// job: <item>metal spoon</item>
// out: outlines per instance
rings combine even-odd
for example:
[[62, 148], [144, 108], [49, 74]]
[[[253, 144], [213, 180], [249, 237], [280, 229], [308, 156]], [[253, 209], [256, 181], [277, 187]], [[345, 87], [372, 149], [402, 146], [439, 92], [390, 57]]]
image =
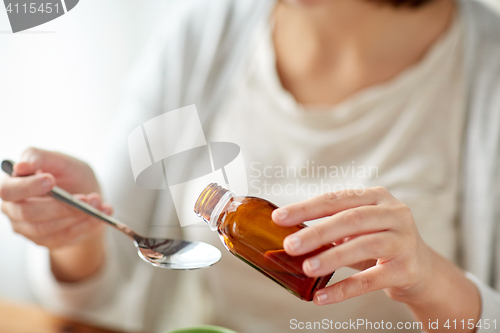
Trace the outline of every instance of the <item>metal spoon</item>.
[[[59, 187], [55, 186], [50, 193], [54, 198], [72, 206], [85, 213], [101, 220], [125, 234], [134, 241], [135, 246], [137, 247], [139, 256], [147, 262], [157, 267], [172, 269], [186, 270], [202, 268], [210, 266], [218, 262], [221, 257], [221, 252], [213, 246], [202, 242], [193, 242], [181, 240], [148, 238], [139, 235], [127, 226], [116, 219], [103, 213], [92, 206], [77, 199], [67, 192]], [[12, 176], [13, 170], [13, 162], [8, 160], [4, 160], [1, 165], [3, 171]]]

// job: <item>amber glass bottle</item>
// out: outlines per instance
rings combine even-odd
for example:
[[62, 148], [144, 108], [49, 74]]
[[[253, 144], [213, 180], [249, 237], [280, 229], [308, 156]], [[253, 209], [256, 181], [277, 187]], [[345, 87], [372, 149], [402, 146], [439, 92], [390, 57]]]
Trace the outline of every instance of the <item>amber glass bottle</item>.
[[205, 188], [196, 202], [194, 210], [196, 214], [204, 219], [213, 231], [217, 230], [222, 241], [227, 249], [234, 255], [276, 282], [301, 299], [307, 301], [312, 301], [315, 291], [325, 287], [333, 273], [319, 278], [312, 278], [305, 275], [302, 269], [304, 260], [332, 247], [333, 246], [324, 246], [310, 253], [300, 256], [290, 256], [283, 250], [283, 241], [289, 235], [305, 227], [303, 224], [291, 227], [281, 227], [274, 223], [271, 217], [272, 211], [279, 207], [266, 200], [255, 197], [238, 197], [231, 192], [214, 183]]

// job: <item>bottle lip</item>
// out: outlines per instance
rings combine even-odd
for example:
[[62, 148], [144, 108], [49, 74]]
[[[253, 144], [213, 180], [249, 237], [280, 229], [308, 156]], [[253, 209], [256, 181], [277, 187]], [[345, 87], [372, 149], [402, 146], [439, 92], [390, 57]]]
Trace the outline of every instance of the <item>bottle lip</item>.
[[227, 191], [221, 198], [216, 206], [213, 210], [211, 214], [210, 220], [208, 221], [207, 222], [209, 226], [212, 231], [216, 231], [217, 229], [218, 218], [222, 211], [226, 206], [229, 201], [234, 197], [234, 193], [230, 191]]

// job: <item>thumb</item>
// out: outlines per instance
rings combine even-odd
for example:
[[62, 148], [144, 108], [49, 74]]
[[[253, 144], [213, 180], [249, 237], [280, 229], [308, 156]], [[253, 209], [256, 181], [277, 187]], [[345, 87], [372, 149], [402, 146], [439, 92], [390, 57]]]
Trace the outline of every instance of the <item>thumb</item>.
[[20, 161], [14, 165], [14, 174], [17, 176], [24, 176], [33, 174], [39, 170], [46, 172], [53, 173], [57, 173], [61, 169], [62, 155], [58, 153], [32, 147], [25, 150], [22, 154]]

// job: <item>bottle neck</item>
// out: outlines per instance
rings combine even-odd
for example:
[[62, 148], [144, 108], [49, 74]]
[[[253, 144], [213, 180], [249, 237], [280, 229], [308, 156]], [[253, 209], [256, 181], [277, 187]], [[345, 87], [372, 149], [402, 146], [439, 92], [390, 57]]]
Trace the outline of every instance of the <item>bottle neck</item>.
[[212, 231], [217, 230], [219, 217], [227, 205], [234, 196], [234, 193], [222, 187], [215, 183], [210, 183], [202, 192], [195, 203], [194, 212], [207, 223]]

